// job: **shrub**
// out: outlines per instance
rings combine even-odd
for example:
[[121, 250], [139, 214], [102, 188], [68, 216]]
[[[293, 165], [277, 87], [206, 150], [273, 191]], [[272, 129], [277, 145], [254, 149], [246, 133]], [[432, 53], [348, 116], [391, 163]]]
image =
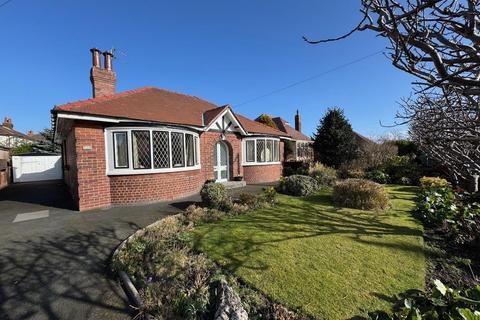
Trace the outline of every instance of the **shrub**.
[[316, 180], [308, 176], [300, 175], [292, 175], [281, 180], [278, 186], [278, 191], [287, 194], [295, 196], [306, 196], [311, 194], [319, 190]]
[[184, 214], [185, 220], [194, 224], [215, 221], [220, 219], [224, 214], [220, 210], [214, 209], [198, 207], [194, 205], [190, 205], [185, 211]]
[[338, 176], [342, 179], [351, 179], [349, 178], [356, 179], [360, 179], [364, 178], [365, 174], [363, 169], [359, 167], [357, 167], [352, 161], [352, 163], [341, 165], [338, 171]]
[[438, 226], [442, 225], [445, 219], [453, 219], [457, 212], [457, 207], [455, 203], [455, 193], [449, 188], [431, 188], [423, 188], [417, 199], [417, 206], [415, 212], [416, 217], [420, 219], [425, 224], [428, 226]]
[[400, 300], [395, 303], [393, 314], [388, 314], [382, 311], [377, 311], [369, 314], [369, 319], [397, 320], [410, 319], [439, 319], [462, 320], [474, 320], [479, 319], [480, 291], [480, 286], [476, 286], [465, 290], [459, 290], [448, 288], [440, 280], [434, 280], [435, 287], [430, 294], [417, 290], [410, 290], [400, 296]]
[[427, 177], [423, 176], [425, 177], [420, 178], [420, 184], [422, 188], [446, 188], [450, 187], [450, 186], [449, 182], [445, 179], [438, 177]]
[[258, 196], [254, 194], [248, 193], [241, 193], [238, 197], [238, 203], [242, 205], [244, 205], [250, 208], [256, 208], [258, 204], [259, 200]]
[[333, 189], [333, 200], [337, 206], [360, 209], [386, 209], [389, 204], [389, 198], [384, 186], [368, 180], [360, 179], [348, 179], [338, 183]]
[[398, 182], [399, 184], [404, 185], [411, 185], [412, 183], [411, 179], [407, 177], [401, 177], [399, 181]]
[[315, 179], [320, 186], [333, 186], [335, 183], [337, 179], [337, 173], [335, 169], [325, 166], [319, 162], [316, 162], [311, 166], [309, 170], [309, 174], [311, 177]]
[[389, 175], [384, 172], [380, 170], [374, 170], [370, 171], [365, 174], [365, 178], [373, 181], [377, 183], [384, 184], [388, 183], [389, 179]]
[[412, 183], [417, 184], [418, 180], [421, 175], [421, 169], [419, 165], [414, 160], [411, 156], [396, 156], [391, 158], [390, 158], [384, 167], [384, 171], [390, 176], [390, 181], [393, 183], [400, 183], [400, 179], [404, 177], [409, 178]]
[[217, 183], [206, 183], [202, 188], [200, 192], [203, 204], [209, 208], [222, 210], [225, 211], [229, 211], [232, 206], [232, 202], [227, 190], [224, 185]]
[[267, 187], [264, 191], [262, 195], [262, 196], [264, 200], [267, 204], [271, 205], [275, 204], [277, 195], [277, 193], [274, 187]]

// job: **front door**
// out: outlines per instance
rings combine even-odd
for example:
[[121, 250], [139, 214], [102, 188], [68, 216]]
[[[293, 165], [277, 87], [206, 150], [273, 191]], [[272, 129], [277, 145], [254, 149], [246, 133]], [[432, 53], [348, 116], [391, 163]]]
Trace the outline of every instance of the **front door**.
[[214, 158], [214, 174], [216, 182], [228, 181], [229, 176], [228, 159], [228, 149], [225, 143], [221, 142], [218, 142], [215, 147]]

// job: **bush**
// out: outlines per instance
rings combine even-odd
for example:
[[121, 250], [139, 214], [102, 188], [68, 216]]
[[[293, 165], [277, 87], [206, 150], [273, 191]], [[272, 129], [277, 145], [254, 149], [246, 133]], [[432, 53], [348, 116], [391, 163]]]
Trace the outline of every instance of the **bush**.
[[361, 209], [367, 210], [376, 209], [386, 209], [389, 204], [389, 198], [384, 186], [368, 180], [360, 179], [348, 179], [338, 183], [333, 189], [333, 199], [336, 205], [342, 207]]
[[423, 188], [449, 188], [450, 186], [449, 182], [445, 179], [438, 177], [427, 177], [423, 176], [425, 177], [420, 178], [420, 186]]
[[401, 177], [399, 181], [398, 182], [399, 184], [404, 185], [411, 185], [412, 183], [411, 179], [407, 177]]
[[209, 208], [221, 210], [225, 211], [229, 211], [232, 206], [232, 202], [227, 190], [224, 185], [217, 183], [206, 183], [202, 188], [200, 192], [203, 204]]
[[184, 217], [187, 222], [191, 222], [194, 224], [209, 222], [218, 220], [222, 218], [225, 214], [217, 209], [206, 208], [198, 207], [194, 205], [190, 205], [184, 212]]
[[417, 184], [420, 176], [421, 178], [421, 169], [420, 167], [411, 156], [396, 156], [389, 159], [384, 168], [384, 172], [386, 172], [390, 177], [390, 182], [395, 183], [401, 183], [401, 180], [404, 176], [410, 179], [411, 183]]
[[277, 185], [277, 190], [282, 193], [295, 196], [307, 196], [319, 190], [318, 184], [317, 184], [316, 180], [311, 177], [302, 175], [293, 175], [280, 180], [278, 187]]
[[352, 163], [341, 165], [338, 171], [338, 176], [342, 179], [351, 179], [349, 178], [356, 179], [360, 179], [364, 178], [365, 174], [364, 170], [356, 165], [356, 163], [352, 162]]
[[480, 291], [480, 286], [476, 286], [465, 290], [457, 290], [446, 287], [441, 281], [435, 279], [434, 283], [435, 287], [430, 294], [417, 290], [410, 290], [400, 296], [400, 300], [395, 303], [393, 314], [388, 314], [382, 311], [378, 312], [369, 313], [369, 319], [381, 320], [428, 319], [473, 320], [479, 319]]
[[417, 206], [415, 212], [416, 217], [422, 221], [426, 226], [441, 226], [446, 219], [453, 219], [457, 212], [457, 207], [455, 203], [455, 195], [451, 188], [435, 188], [431, 187], [422, 189], [417, 199]]
[[309, 170], [309, 174], [311, 177], [315, 179], [320, 186], [333, 186], [335, 183], [337, 179], [337, 173], [335, 169], [325, 166], [319, 162], [316, 162], [311, 166]]
[[374, 171], [370, 171], [365, 174], [365, 178], [381, 184], [385, 184], [389, 182], [389, 175], [384, 172], [380, 170], [372, 170]]

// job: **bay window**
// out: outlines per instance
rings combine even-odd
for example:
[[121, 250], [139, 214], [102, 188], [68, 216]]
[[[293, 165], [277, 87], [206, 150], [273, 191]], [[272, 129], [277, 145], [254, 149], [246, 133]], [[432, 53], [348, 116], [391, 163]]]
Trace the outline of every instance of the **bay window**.
[[199, 153], [199, 139], [198, 134], [184, 130], [169, 128], [146, 128], [105, 128], [107, 168], [107, 174], [133, 174], [146, 173], [167, 172], [200, 169]]
[[243, 140], [243, 165], [256, 165], [265, 164], [280, 163], [280, 143], [279, 139], [275, 138], [262, 138], [248, 138]]

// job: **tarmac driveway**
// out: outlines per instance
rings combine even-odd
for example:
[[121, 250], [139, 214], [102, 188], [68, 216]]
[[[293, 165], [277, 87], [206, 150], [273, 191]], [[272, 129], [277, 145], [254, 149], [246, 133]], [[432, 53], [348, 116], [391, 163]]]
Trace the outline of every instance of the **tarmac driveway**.
[[[62, 182], [49, 182], [16, 184], [0, 190], [0, 319], [131, 319], [132, 311], [122, 289], [109, 271], [109, 258], [117, 245], [136, 230], [170, 214], [177, 212], [200, 198], [195, 196], [168, 203], [164, 202], [151, 205], [111, 208], [106, 210], [96, 210], [80, 213], [72, 210], [71, 201]], [[235, 192], [258, 192], [262, 186], [248, 186]]]
[[106, 210], [95, 210], [81, 213], [71, 210], [71, 201], [67, 192], [61, 182], [13, 184], [0, 192], [0, 319], [131, 319], [131, 311], [123, 291], [109, 272], [109, 257], [118, 244], [136, 230], [172, 213], [176, 212], [190, 201], [198, 200], [197, 196], [173, 203], [160, 203], [153, 205], [114, 208]]

